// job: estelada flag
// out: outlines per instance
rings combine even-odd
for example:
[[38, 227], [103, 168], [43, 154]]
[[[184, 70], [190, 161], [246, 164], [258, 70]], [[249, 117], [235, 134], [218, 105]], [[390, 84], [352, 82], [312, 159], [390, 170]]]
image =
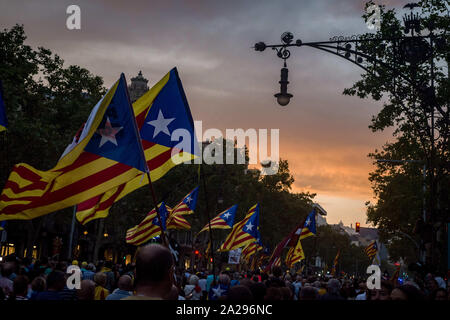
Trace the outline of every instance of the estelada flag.
[[221, 246], [218, 251], [228, 251], [243, 247], [252, 242], [258, 241], [260, 238], [259, 229], [259, 204], [255, 204], [252, 208], [250, 208], [246, 216], [240, 222], [236, 224]]
[[132, 107], [129, 101], [125, 78], [123, 73], [120, 78], [97, 104], [93, 109], [83, 129], [73, 142], [68, 146], [54, 168], [48, 171], [40, 171], [24, 163], [16, 164], [11, 173], [0, 197], [0, 220], [23, 219], [32, 219], [82, 202], [118, 186], [145, 172], [147, 167], [141, 148]]
[[182, 215], [193, 214], [195, 210], [198, 196], [199, 189], [198, 185], [197, 187], [190, 191], [173, 209], [171, 213], [173, 215]]
[[[198, 143], [195, 133], [193, 120], [187, 100], [176, 68], [174, 68], [153, 87], [133, 104], [145, 154], [146, 161], [150, 171], [150, 175], [153, 182], [161, 178], [171, 169], [184, 161], [193, 159], [200, 155]], [[148, 177], [138, 174], [126, 183], [115, 187], [78, 205], [77, 210], [77, 219], [80, 223], [84, 224], [95, 219], [108, 217], [110, 207], [125, 196], [148, 183]], [[179, 135], [184, 135], [181, 143], [172, 140], [172, 133], [180, 139]]]
[[233, 227], [234, 221], [235, 216], [237, 208], [237, 205], [233, 205], [233, 206], [228, 208], [219, 214], [214, 218], [199, 231], [197, 235], [204, 231], [208, 231], [209, 229], [209, 224], [211, 225], [211, 229], [229, 229]]
[[301, 240], [310, 236], [312, 236], [316, 234], [317, 233], [316, 228], [316, 220], [315, 218], [316, 212], [314, 208], [309, 215], [307, 217], [304, 224], [303, 228], [301, 232], [300, 237]]
[[[158, 216], [155, 209], [152, 209], [140, 223], [132, 228], [128, 229], [126, 235], [126, 244], [132, 244], [138, 246], [161, 234], [161, 227]], [[162, 222], [162, 227], [165, 232], [166, 229], [166, 223], [168, 212], [172, 209], [166, 205], [163, 202], [158, 205], [158, 209]]]

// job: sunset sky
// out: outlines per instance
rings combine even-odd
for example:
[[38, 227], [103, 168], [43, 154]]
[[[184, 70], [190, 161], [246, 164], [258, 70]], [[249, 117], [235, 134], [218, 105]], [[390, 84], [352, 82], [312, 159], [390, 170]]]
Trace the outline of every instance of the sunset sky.
[[[290, 31], [303, 41], [327, 41], [331, 36], [360, 34], [370, 32], [361, 17], [364, 9], [364, 1], [355, 0], [227, 1], [171, 1], [121, 1], [117, 0], [89, 1], [12, 1], [0, 0], [0, 28], [11, 28], [15, 23], [23, 24], [28, 37], [27, 43], [34, 47], [41, 46], [51, 49], [65, 60], [66, 66], [73, 64], [82, 66], [103, 77], [108, 88], [123, 71], [129, 80], [141, 70], [152, 86], [172, 68], [177, 67], [195, 120], [203, 120], [203, 128], [218, 128], [225, 132], [225, 128], [280, 128], [280, 157], [289, 161], [291, 171], [295, 178], [294, 191], [309, 191], [317, 193], [317, 200], [328, 212], [327, 222], [349, 225], [359, 221], [362, 226], [366, 226], [365, 202], [373, 198], [367, 174], [374, 168], [367, 154], [379, 148], [391, 138], [390, 132], [372, 133], [368, 127], [371, 119], [382, 107], [382, 103], [342, 95], [343, 90], [359, 79], [363, 70], [341, 58], [307, 47], [293, 48], [287, 62], [289, 70], [289, 90], [294, 96], [288, 106], [280, 107], [273, 96], [279, 89], [279, 79], [282, 62], [271, 49], [257, 53], [251, 48], [256, 42], [263, 41], [269, 44], [279, 43], [283, 31]], [[81, 30], [67, 30], [66, 25], [66, 7], [75, 3], [81, 7]], [[409, 1], [385, 0], [374, 2], [401, 9]]]

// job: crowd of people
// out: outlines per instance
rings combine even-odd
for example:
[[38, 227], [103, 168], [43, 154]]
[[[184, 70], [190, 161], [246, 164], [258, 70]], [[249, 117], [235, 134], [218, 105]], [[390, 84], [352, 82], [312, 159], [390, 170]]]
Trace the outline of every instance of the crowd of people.
[[[148, 300], [217, 300], [243, 302], [259, 302], [283, 300], [401, 300], [414, 301], [437, 300], [450, 300], [450, 289], [443, 278], [429, 273], [422, 278], [417, 276], [413, 281], [407, 281], [403, 284], [385, 279], [381, 280], [381, 289], [367, 289], [366, 279], [326, 278], [315, 276], [305, 276], [301, 274], [290, 274], [287, 269], [284, 273], [281, 267], [274, 267], [270, 274], [258, 271], [254, 272], [239, 272], [226, 268], [215, 276], [206, 270], [195, 272], [176, 268], [170, 251], [162, 245], [154, 244], [140, 248], [136, 256], [136, 262], [127, 265], [115, 264], [109, 261], [101, 261], [96, 265], [92, 263], [73, 261], [33, 260], [13, 258], [0, 263], [0, 300]], [[78, 266], [81, 271], [81, 280], [79, 288], [69, 288], [67, 279], [72, 275], [66, 271], [70, 265]]]

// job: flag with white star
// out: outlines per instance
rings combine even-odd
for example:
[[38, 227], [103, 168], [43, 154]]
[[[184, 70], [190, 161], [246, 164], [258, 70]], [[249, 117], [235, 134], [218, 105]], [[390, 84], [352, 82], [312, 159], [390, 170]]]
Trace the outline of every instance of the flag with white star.
[[193, 214], [195, 210], [198, 196], [199, 189], [198, 185], [197, 187], [190, 191], [173, 209], [171, 213], [171, 215], [180, 215]]
[[227, 251], [246, 246], [247, 245], [260, 239], [259, 226], [259, 204], [257, 204], [252, 207], [244, 218], [244, 219], [235, 225], [230, 233], [227, 237], [222, 245], [219, 249], [219, 251]]
[[235, 216], [237, 208], [237, 205], [233, 205], [222, 212], [220, 213], [207, 224], [199, 231], [197, 235], [204, 231], [208, 231], [209, 229], [209, 224], [211, 224], [211, 229], [229, 229], [233, 227], [234, 221]]
[[316, 217], [316, 213], [315, 209], [313, 209], [306, 219], [302, 230], [300, 234], [300, 239], [302, 239], [306, 238], [310, 236], [316, 235], [317, 231], [316, 230], [316, 220], [315, 215]]
[[[132, 244], [138, 246], [147, 242], [153, 238], [161, 234], [161, 229], [158, 216], [155, 209], [152, 209], [140, 223], [132, 228], [128, 229], [126, 235], [126, 244]], [[166, 224], [168, 212], [172, 209], [163, 202], [161, 202], [158, 206], [159, 211], [161, 218], [164, 230], [166, 230]]]
[[175, 152], [182, 152], [188, 155], [188, 160], [200, 155], [198, 142], [195, 133], [193, 120], [176, 67], [170, 71], [168, 80], [157, 96], [154, 100], [146, 117], [140, 132], [142, 139], [149, 143], [155, 144], [171, 148], [175, 148]]
[[[200, 155], [198, 143], [195, 134], [193, 120], [177, 69], [174, 68], [132, 105], [135, 113], [147, 165], [150, 171], [150, 177], [153, 182], [161, 178], [175, 166]], [[77, 218], [80, 223], [85, 224], [94, 219], [106, 217], [112, 205], [131, 192], [149, 183], [148, 177], [138, 174], [132, 179], [126, 183], [100, 195], [82, 203], [78, 206]], [[109, 138], [105, 138], [103, 147], [114, 147]], [[110, 118], [111, 128], [119, 127]], [[122, 129], [116, 133], [119, 135], [123, 133]]]

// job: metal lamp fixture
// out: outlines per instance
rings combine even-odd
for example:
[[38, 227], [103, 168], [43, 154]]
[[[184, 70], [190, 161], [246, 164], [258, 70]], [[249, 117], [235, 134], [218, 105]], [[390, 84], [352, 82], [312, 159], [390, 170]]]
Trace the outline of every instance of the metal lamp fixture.
[[293, 95], [287, 92], [287, 84], [289, 83], [288, 78], [288, 69], [284, 66], [281, 70], [281, 80], [279, 81], [280, 85], [280, 92], [274, 95], [277, 99], [278, 104], [282, 106], [286, 106], [290, 101], [290, 100], [293, 96]]

